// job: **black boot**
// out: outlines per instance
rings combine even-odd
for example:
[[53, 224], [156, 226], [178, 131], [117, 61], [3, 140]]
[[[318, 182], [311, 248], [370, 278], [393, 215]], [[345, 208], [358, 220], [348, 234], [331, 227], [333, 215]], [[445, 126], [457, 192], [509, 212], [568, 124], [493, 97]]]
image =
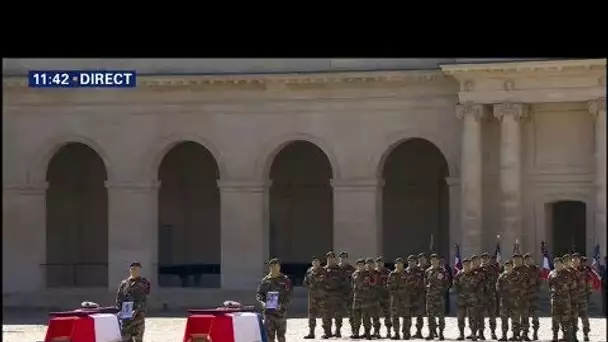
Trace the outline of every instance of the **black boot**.
[[412, 336], [415, 339], [422, 339], [423, 337], [420, 329], [417, 329], [416, 333]]
[[424, 339], [428, 341], [429, 341], [433, 340], [435, 336], [434, 329], [432, 331], [430, 328], [429, 335]]
[[480, 331], [479, 335], [478, 336], [479, 340], [485, 341], [486, 339], [484, 333]]
[[329, 330], [325, 330], [323, 336], [322, 334], [321, 339], [328, 339], [332, 337], [331, 331]]
[[439, 340], [442, 341], [445, 339], [444, 336], [443, 330], [440, 330], [439, 333]]
[[499, 341], [507, 341], [506, 333], [503, 333], [500, 339], [497, 340]]
[[526, 332], [524, 332], [522, 338], [523, 341], [527, 341], [528, 342], [532, 340], [528, 337], [528, 333]]
[[333, 333], [333, 337], [341, 338], [342, 337], [341, 334], [341, 328], [336, 328], [336, 330], [334, 334]]
[[370, 330], [371, 329], [365, 329], [364, 335], [363, 337], [368, 340], [372, 340], [372, 336]]
[[497, 340], [497, 336], [494, 329], [493, 331], [492, 329], [491, 334], [491, 339], [496, 340]]
[[457, 339], [459, 341], [463, 341], [465, 339], [464, 334], [464, 329], [460, 329], [459, 331], [459, 335]]
[[391, 338], [390, 336], [390, 339], [395, 340], [399, 340], [401, 339], [399, 333], [397, 332], [395, 332]]
[[309, 328], [309, 334], [303, 337], [305, 339], [315, 339], [314, 328]]
[[403, 335], [403, 340], [409, 340], [411, 339], [411, 335], [409, 331], [405, 332], [404, 330]]
[[538, 328], [535, 328], [533, 334], [532, 340], [535, 341], [539, 340], [538, 339]]
[[553, 332], [553, 337], [552, 342], [557, 342], [559, 341], [558, 337], [558, 333], [557, 332]]

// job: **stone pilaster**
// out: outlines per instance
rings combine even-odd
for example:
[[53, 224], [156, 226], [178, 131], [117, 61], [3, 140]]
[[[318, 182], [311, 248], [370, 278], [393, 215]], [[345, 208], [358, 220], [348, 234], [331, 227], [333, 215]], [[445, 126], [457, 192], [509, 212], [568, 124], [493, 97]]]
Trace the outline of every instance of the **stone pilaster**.
[[595, 118], [595, 140], [596, 184], [596, 197], [595, 220], [595, 243], [600, 243], [601, 253], [602, 256], [606, 255], [606, 232], [607, 228], [606, 223], [606, 98], [601, 98], [597, 100], [589, 102], [589, 110]]
[[501, 192], [500, 196], [501, 222], [500, 230], [502, 243], [505, 247], [510, 249], [514, 244], [516, 239], [521, 239], [523, 233], [522, 196], [522, 153], [521, 130], [521, 121], [527, 117], [528, 113], [528, 109], [527, 105], [519, 103], [502, 103], [494, 105], [494, 115], [501, 123], [500, 152], [500, 186]]
[[334, 209], [334, 251], [347, 251], [354, 258], [361, 256], [372, 256], [381, 254], [382, 229], [379, 202], [381, 198], [382, 180], [372, 179], [368, 180], [332, 180]]
[[31, 184], [10, 186], [3, 186], [3, 246], [2, 250], [3, 262], [3, 294], [17, 293], [40, 292], [46, 288], [46, 281], [44, 264], [46, 263], [46, 195], [47, 183], [41, 184]]
[[265, 227], [265, 218], [268, 212], [267, 195], [268, 184], [244, 181], [219, 181], [218, 185], [220, 189], [221, 205], [221, 285], [223, 289], [240, 290], [250, 290], [256, 287], [265, 271], [265, 264], [268, 247], [268, 231]]
[[136, 260], [142, 262], [142, 275], [149, 279], [154, 288], [158, 282], [158, 190], [161, 182], [146, 182], [142, 183], [124, 182], [115, 182], [107, 181], [106, 185], [108, 192], [109, 209], [108, 272], [108, 286], [111, 291], [115, 290], [121, 280], [128, 276], [128, 267], [131, 262]]
[[482, 153], [482, 120], [486, 114], [487, 110], [487, 106], [480, 104], [474, 104], [466, 103], [457, 106], [456, 111], [457, 117], [463, 120], [461, 156], [461, 211], [460, 215], [461, 221], [461, 237], [460, 244], [462, 256], [465, 257], [480, 251], [482, 238], [482, 166], [483, 162]]
[[454, 260], [454, 255], [455, 251], [453, 247], [454, 242], [460, 244], [462, 235], [461, 236], [460, 221], [460, 198], [461, 192], [460, 179], [453, 177], [446, 178], [446, 182], [449, 188], [449, 238], [450, 244], [449, 255], [445, 256], [447, 260], [451, 260], [450, 262]]

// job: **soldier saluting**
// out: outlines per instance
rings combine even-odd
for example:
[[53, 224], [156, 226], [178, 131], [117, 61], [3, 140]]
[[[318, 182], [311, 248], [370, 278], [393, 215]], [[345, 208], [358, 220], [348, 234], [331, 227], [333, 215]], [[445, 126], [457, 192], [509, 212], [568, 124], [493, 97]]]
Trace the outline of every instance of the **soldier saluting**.
[[502, 335], [499, 341], [507, 341], [507, 335], [509, 328], [509, 319], [511, 319], [513, 337], [509, 340], [519, 340], [520, 324], [515, 317], [515, 297], [517, 294], [517, 290], [516, 283], [518, 280], [515, 273], [513, 271], [513, 263], [511, 260], [507, 260], [504, 264], [504, 271], [499, 276], [496, 283], [496, 290], [499, 301], [500, 314], [501, 320]]
[[315, 339], [315, 334], [316, 322], [317, 318], [321, 318], [325, 313], [325, 299], [326, 293], [325, 288], [326, 270], [321, 265], [321, 261], [316, 257], [312, 257], [312, 266], [307, 271], [304, 280], [304, 284], [308, 289], [308, 318], [309, 334], [304, 337], [304, 339]]
[[280, 262], [278, 258], [274, 258], [269, 261], [269, 272], [261, 281], [257, 289], [256, 298], [264, 310], [264, 324], [268, 337], [270, 341], [275, 341], [275, 337], [280, 342], [286, 342], [287, 310], [290, 302], [293, 289], [290, 279], [285, 275], [280, 272]]
[[130, 264], [129, 269], [130, 276], [120, 283], [116, 296], [116, 305], [119, 310], [122, 321], [121, 334], [124, 341], [142, 342], [145, 330], [145, 317], [147, 306], [147, 297], [150, 292], [150, 282], [144, 277], [140, 276], [141, 266], [141, 262], [135, 261]]

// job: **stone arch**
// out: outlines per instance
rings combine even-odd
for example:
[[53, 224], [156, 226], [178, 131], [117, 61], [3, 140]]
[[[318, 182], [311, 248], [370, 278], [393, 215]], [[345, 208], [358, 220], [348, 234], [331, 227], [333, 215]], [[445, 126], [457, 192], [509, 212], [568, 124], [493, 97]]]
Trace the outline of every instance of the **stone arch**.
[[227, 174], [227, 169], [219, 149], [210, 141], [194, 133], [180, 133], [170, 135], [154, 143], [152, 148], [148, 150], [145, 154], [141, 164], [142, 169], [140, 173], [145, 180], [153, 180], [157, 178], [157, 173], [162, 161], [166, 155], [172, 148], [181, 143], [188, 141], [194, 142], [200, 145], [209, 151], [214, 158], [218, 166], [220, 178], [221, 179], [225, 178]]
[[282, 151], [284, 147], [295, 141], [305, 141], [311, 143], [323, 151], [330, 163], [332, 170], [332, 179], [340, 179], [340, 172], [338, 160], [335, 154], [326, 141], [321, 138], [311, 134], [305, 133], [289, 133], [271, 139], [269, 142], [265, 143], [261, 153], [256, 160], [254, 173], [255, 179], [262, 182], [267, 181], [269, 176], [271, 167], [274, 160], [278, 153]]
[[30, 159], [27, 169], [27, 182], [30, 184], [41, 184], [45, 182], [48, 166], [50, 161], [61, 148], [71, 143], [80, 143], [94, 150], [104, 163], [107, 175], [107, 180], [111, 181], [115, 179], [115, 175], [114, 171], [111, 167], [111, 163], [108, 155], [105, 149], [94, 139], [83, 135], [75, 134], [63, 134], [43, 141], [40, 148], [35, 151]]
[[411, 138], [401, 141], [397, 146], [391, 146], [390, 152], [382, 159], [382, 165], [379, 165], [379, 175], [383, 180], [384, 184], [381, 195], [382, 229], [383, 252], [387, 258], [391, 259], [396, 257], [423, 252], [428, 252], [430, 248], [444, 257], [448, 259], [450, 251], [450, 221], [449, 190], [446, 180], [449, 175], [449, 168], [447, 158], [434, 143], [424, 138]]

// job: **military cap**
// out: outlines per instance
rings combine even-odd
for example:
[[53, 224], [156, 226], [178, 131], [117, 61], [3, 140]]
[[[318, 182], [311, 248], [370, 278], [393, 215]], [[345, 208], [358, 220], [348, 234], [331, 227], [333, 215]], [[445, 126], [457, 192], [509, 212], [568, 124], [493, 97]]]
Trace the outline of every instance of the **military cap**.
[[271, 265], [275, 265], [280, 264], [280, 260], [277, 258], [273, 258], [269, 260], [268, 264]]
[[137, 267], [141, 268], [142, 266], [140, 262], [138, 261], [133, 261], [130, 265], [129, 267], [131, 268], [133, 267]]
[[419, 258], [426, 258], [426, 254], [424, 253], [420, 253], [416, 256]]
[[360, 258], [356, 260], [356, 264], [365, 264], [365, 259], [361, 258]]
[[512, 265], [513, 264], [512, 260], [508, 260], [503, 264], [508, 265]]
[[375, 258], [375, 261], [378, 262], [383, 262], [384, 260], [385, 259], [381, 256], [379, 256]]
[[430, 255], [430, 259], [439, 259], [439, 258], [438, 254], [434, 253]]
[[562, 263], [563, 261], [561, 257], [555, 257], [553, 260], [554, 263]]
[[484, 251], [481, 255], [482, 258], [488, 258], [490, 257], [489, 253], [485, 252]]
[[407, 261], [415, 261], [417, 260], [416, 256], [412, 255], [410, 255], [407, 257]]
[[372, 264], [374, 263], [374, 259], [372, 258], [366, 258], [365, 261], [367, 264]]
[[463, 264], [467, 264], [471, 262], [471, 260], [467, 258], [468, 259], [464, 259], [462, 262]]
[[332, 251], [330, 251], [326, 253], [325, 257], [328, 258], [335, 258], [335, 253]]
[[348, 253], [345, 251], [343, 251], [339, 253], [339, 257], [348, 257]]
[[395, 263], [404, 263], [404, 262], [403, 258], [399, 257], [398, 256], [395, 260]]
[[520, 254], [516, 253], [515, 252], [512, 256], [513, 259], [518, 258], [522, 258], [522, 256]]
[[572, 256], [572, 258], [579, 258], [580, 260], [581, 256], [579, 253], [573, 253]]
[[532, 255], [529, 253], [525, 253], [523, 257], [524, 257], [524, 259], [528, 258], [532, 258]]
[[565, 254], [562, 256], [562, 260], [563, 258], [565, 262], [566, 259], [571, 259], [571, 255], [569, 254]]
[[479, 256], [477, 255], [473, 255], [470, 259], [472, 260], [479, 259]]
[[320, 259], [316, 256], [312, 256], [311, 260], [314, 261], [315, 260], [319, 260], [320, 262]]

